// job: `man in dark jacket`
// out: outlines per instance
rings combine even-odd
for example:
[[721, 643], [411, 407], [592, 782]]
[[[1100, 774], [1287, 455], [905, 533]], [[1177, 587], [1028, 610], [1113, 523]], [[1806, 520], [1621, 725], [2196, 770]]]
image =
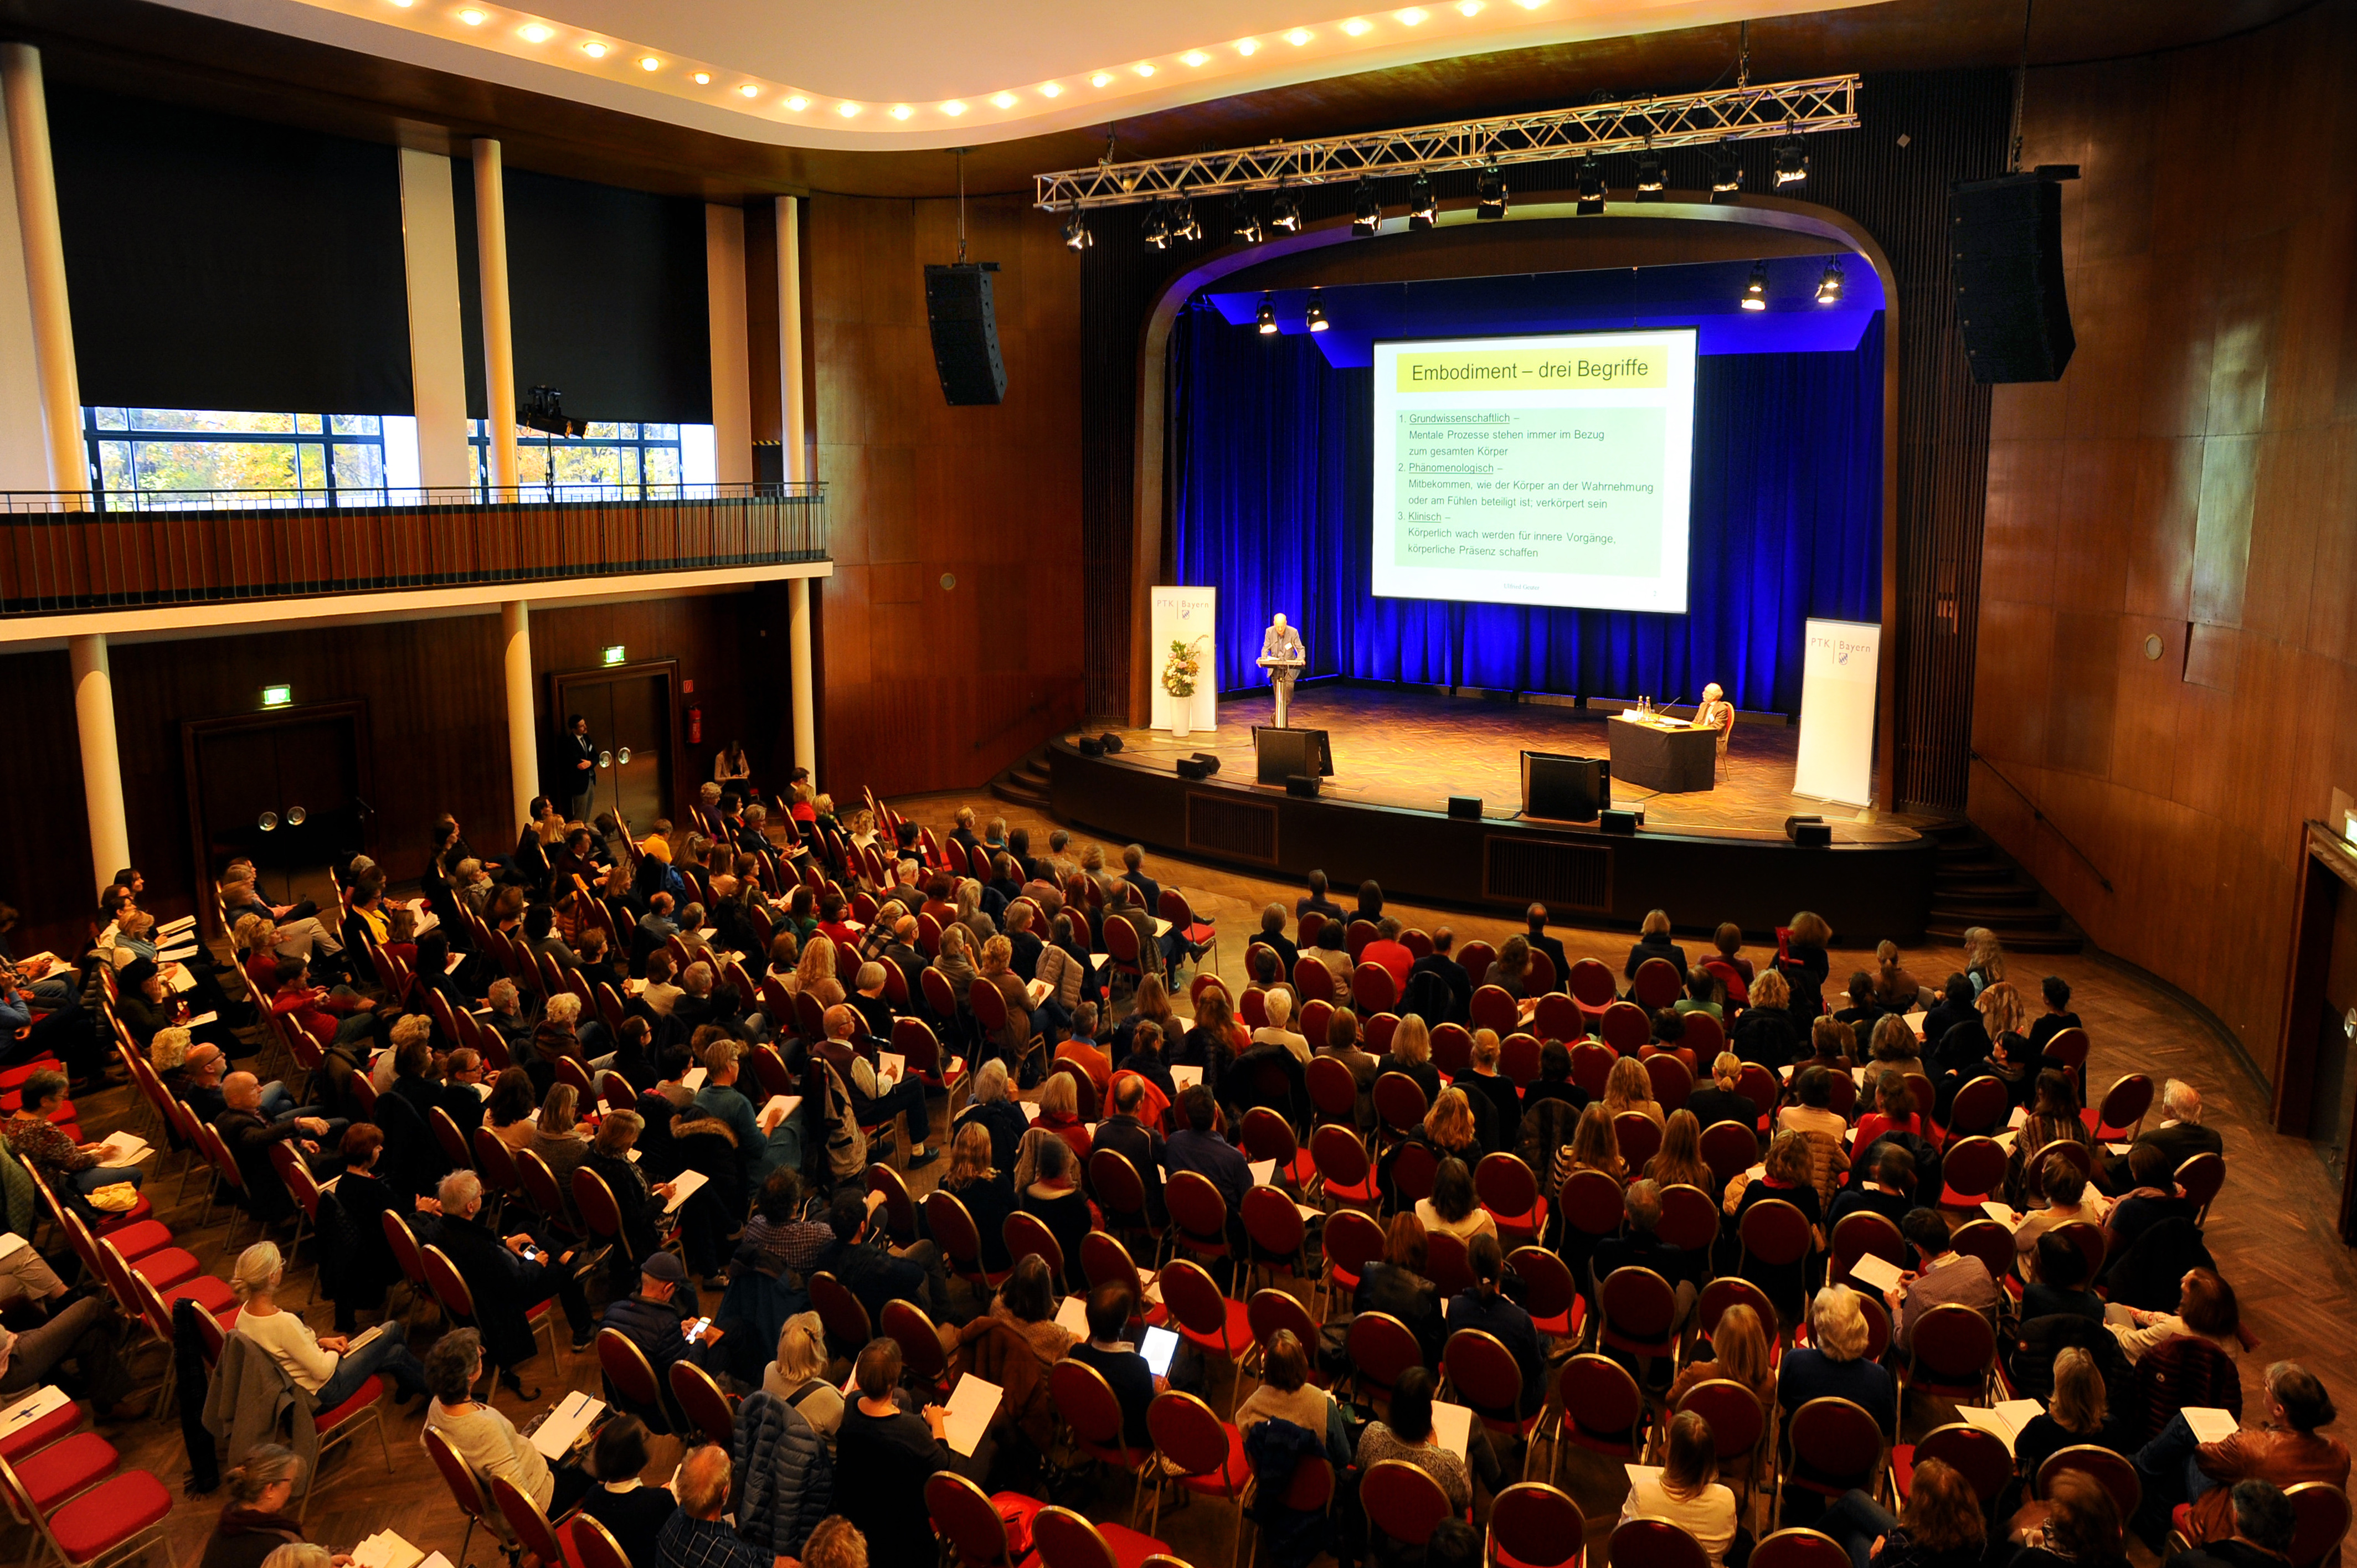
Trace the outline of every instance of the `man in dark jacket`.
[[827, 1218], [836, 1241], [819, 1255], [815, 1272], [828, 1272], [866, 1308], [871, 1323], [881, 1323], [886, 1304], [895, 1299], [905, 1300], [926, 1310], [937, 1323], [950, 1321], [947, 1275], [935, 1242], [923, 1239], [896, 1249], [884, 1237], [871, 1237], [872, 1219], [883, 1197], [844, 1187], [837, 1191]]
[[1523, 1402], [1517, 1414], [1529, 1414], [1544, 1407], [1547, 1396], [1545, 1351], [1530, 1314], [1501, 1293], [1505, 1273], [1503, 1250], [1495, 1235], [1485, 1232], [1475, 1236], [1468, 1245], [1468, 1263], [1475, 1283], [1450, 1299], [1445, 1317], [1450, 1334], [1472, 1328], [1491, 1335], [1512, 1355], [1523, 1378]]
[[1696, 1259], [1658, 1235], [1661, 1203], [1659, 1187], [1648, 1178], [1631, 1183], [1624, 1197], [1624, 1222], [1619, 1232], [1599, 1239], [1590, 1257], [1591, 1287], [1599, 1292], [1602, 1284], [1616, 1270], [1629, 1266], [1649, 1269], [1675, 1288], [1677, 1306], [1672, 1333], [1683, 1326], [1696, 1299], [1697, 1288], [1691, 1277]]
[[1251, 939], [1253, 943], [1268, 946], [1276, 955], [1280, 964], [1280, 978], [1289, 977], [1299, 956], [1299, 948], [1285, 935], [1286, 913], [1281, 903], [1271, 903], [1262, 911], [1260, 931]]
[[640, 1264], [637, 1294], [611, 1301], [604, 1311], [600, 1326], [619, 1332], [645, 1355], [674, 1423], [682, 1423], [670, 1390], [669, 1371], [672, 1364], [683, 1359], [699, 1367], [707, 1366], [724, 1330], [708, 1323], [692, 1340], [683, 1331], [687, 1322], [675, 1297], [688, 1276], [679, 1256], [666, 1249], [650, 1252]]
[[254, 1074], [242, 1071], [230, 1074], [221, 1086], [226, 1108], [212, 1123], [236, 1164], [250, 1211], [267, 1222], [290, 1215], [294, 1202], [284, 1180], [271, 1162], [270, 1145], [290, 1138], [303, 1138], [299, 1147], [306, 1155], [317, 1155], [320, 1145], [313, 1140], [328, 1133], [328, 1122], [315, 1116], [298, 1116], [274, 1122], [261, 1114], [262, 1088]]
[[1474, 983], [1452, 955], [1453, 933], [1451, 928], [1443, 925], [1432, 933], [1433, 953], [1416, 961], [1408, 972], [1411, 986], [1419, 975], [1435, 974], [1448, 990], [1450, 1000], [1448, 1021], [1461, 1022], [1469, 1018], [1469, 1004]]
[[523, 1389], [514, 1370], [535, 1354], [534, 1331], [528, 1316], [531, 1308], [554, 1296], [564, 1308], [576, 1352], [588, 1348], [596, 1328], [570, 1252], [551, 1254], [527, 1232], [500, 1237], [479, 1219], [483, 1193], [479, 1176], [463, 1168], [445, 1176], [436, 1190], [442, 1215], [430, 1238], [421, 1230], [420, 1241], [441, 1248], [468, 1287], [474, 1309], [474, 1325], [483, 1336], [485, 1359], [500, 1369], [500, 1381], [526, 1401], [539, 1396]]
[[814, 1528], [832, 1511], [836, 1491], [832, 1454], [826, 1438], [786, 1399], [757, 1390], [739, 1405], [733, 1445], [732, 1490], [737, 1531], [741, 1539], [773, 1559], [800, 1557]]
[[1544, 903], [1533, 902], [1526, 910], [1526, 941], [1533, 951], [1544, 953], [1554, 966], [1555, 990], [1566, 991], [1569, 963], [1562, 942], [1544, 933], [1549, 914]]
[[1120, 1155], [1135, 1170], [1144, 1188], [1146, 1217], [1157, 1230], [1168, 1219], [1162, 1192], [1162, 1137], [1157, 1132], [1145, 1125], [1137, 1114], [1145, 1101], [1144, 1080], [1134, 1075], [1125, 1078], [1114, 1091], [1114, 1112], [1099, 1123], [1092, 1134], [1092, 1151], [1105, 1150]]

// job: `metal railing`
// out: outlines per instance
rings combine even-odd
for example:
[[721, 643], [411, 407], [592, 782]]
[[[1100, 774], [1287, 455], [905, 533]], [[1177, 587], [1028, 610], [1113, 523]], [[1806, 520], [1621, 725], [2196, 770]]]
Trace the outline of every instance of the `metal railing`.
[[2044, 811], [2036, 800], [2003, 772], [1994, 760], [1974, 749], [1968, 749], [1970, 758], [1982, 764], [1994, 777], [2029, 808], [2034, 821], [2046, 826], [2087, 868], [2106, 893], [2114, 892], [2114, 886], [2089, 854], [2083, 849]]
[[655, 485], [543, 485], [490, 492], [463, 488], [340, 491], [333, 506], [315, 491], [225, 490], [108, 493], [102, 510], [88, 492], [0, 492], [0, 618], [98, 609], [290, 597], [792, 564], [827, 559], [823, 483]]

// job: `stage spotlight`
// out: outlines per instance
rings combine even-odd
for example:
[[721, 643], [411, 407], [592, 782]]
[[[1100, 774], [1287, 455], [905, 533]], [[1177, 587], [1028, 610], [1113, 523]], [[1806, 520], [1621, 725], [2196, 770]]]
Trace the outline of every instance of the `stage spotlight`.
[[1845, 276], [1839, 263], [1836, 259], [1829, 263], [1822, 275], [1815, 297], [1820, 306], [1838, 305], [1843, 297]]
[[1169, 226], [1171, 236], [1176, 240], [1200, 241], [1202, 235], [1202, 229], [1190, 199], [1181, 194], [1173, 204]]
[[1742, 293], [1740, 306], [1744, 311], [1763, 311], [1767, 308], [1768, 272], [1762, 261], [1757, 263]]
[[1142, 228], [1142, 237], [1146, 246], [1155, 251], [1167, 251], [1170, 242], [1171, 234], [1164, 202], [1157, 199], [1150, 206]]
[[1794, 133], [1778, 141], [1775, 148], [1773, 182], [1776, 188], [1782, 189], [1805, 184], [1809, 171], [1809, 158], [1803, 139]]
[[1352, 231], [1356, 237], [1372, 237], [1379, 231], [1383, 215], [1383, 202], [1372, 182], [1361, 179], [1356, 190]]
[[1635, 200], [1641, 202], [1660, 202], [1665, 200], [1666, 181], [1663, 157], [1660, 152], [1649, 147], [1641, 151], [1638, 156], [1635, 188]]
[[1319, 289], [1314, 287], [1310, 290], [1305, 311], [1305, 320], [1308, 331], [1315, 333], [1329, 330], [1329, 323], [1322, 306]]
[[1576, 212], [1580, 215], [1600, 215], [1606, 209], [1606, 189], [1602, 162], [1591, 153], [1582, 159], [1577, 167], [1576, 184]]
[[1258, 306], [1256, 317], [1259, 334], [1275, 335], [1279, 331], [1272, 295], [1265, 291]]
[[1270, 227], [1282, 233], [1291, 234], [1299, 232], [1302, 226], [1302, 218], [1297, 203], [1281, 189], [1271, 203]]
[[1261, 220], [1247, 197], [1239, 196], [1234, 201], [1232, 231], [1235, 241], [1247, 245], [1257, 245], [1265, 242], [1265, 232]]
[[1710, 179], [1711, 201], [1718, 205], [1739, 200], [1743, 177], [1739, 159], [1731, 148], [1722, 145], [1713, 156]]
[[1068, 249], [1077, 252], [1093, 246], [1093, 235], [1077, 211], [1065, 224], [1063, 230], [1063, 242]]
[[1408, 203], [1408, 214], [1411, 231], [1428, 231], [1437, 225], [1437, 206], [1429, 177], [1419, 172], [1411, 182]]
[[1509, 209], [1509, 189], [1501, 171], [1494, 166], [1482, 169], [1477, 179], [1477, 220], [1491, 220], [1505, 219]]

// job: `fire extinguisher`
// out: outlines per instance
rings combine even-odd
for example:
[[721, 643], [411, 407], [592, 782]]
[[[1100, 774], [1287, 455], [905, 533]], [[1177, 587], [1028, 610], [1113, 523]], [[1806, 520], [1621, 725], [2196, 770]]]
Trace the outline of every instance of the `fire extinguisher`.
[[693, 703], [686, 709], [687, 738], [690, 744], [702, 744], [702, 709], [700, 703]]

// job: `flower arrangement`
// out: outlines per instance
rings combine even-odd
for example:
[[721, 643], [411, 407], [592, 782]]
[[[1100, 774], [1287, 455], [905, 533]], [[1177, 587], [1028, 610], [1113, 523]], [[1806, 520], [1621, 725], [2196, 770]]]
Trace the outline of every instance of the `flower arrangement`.
[[1208, 637], [1199, 637], [1190, 642], [1173, 639], [1161, 675], [1162, 688], [1174, 698], [1185, 699], [1193, 697], [1201, 667], [1203, 644], [1208, 640]]

